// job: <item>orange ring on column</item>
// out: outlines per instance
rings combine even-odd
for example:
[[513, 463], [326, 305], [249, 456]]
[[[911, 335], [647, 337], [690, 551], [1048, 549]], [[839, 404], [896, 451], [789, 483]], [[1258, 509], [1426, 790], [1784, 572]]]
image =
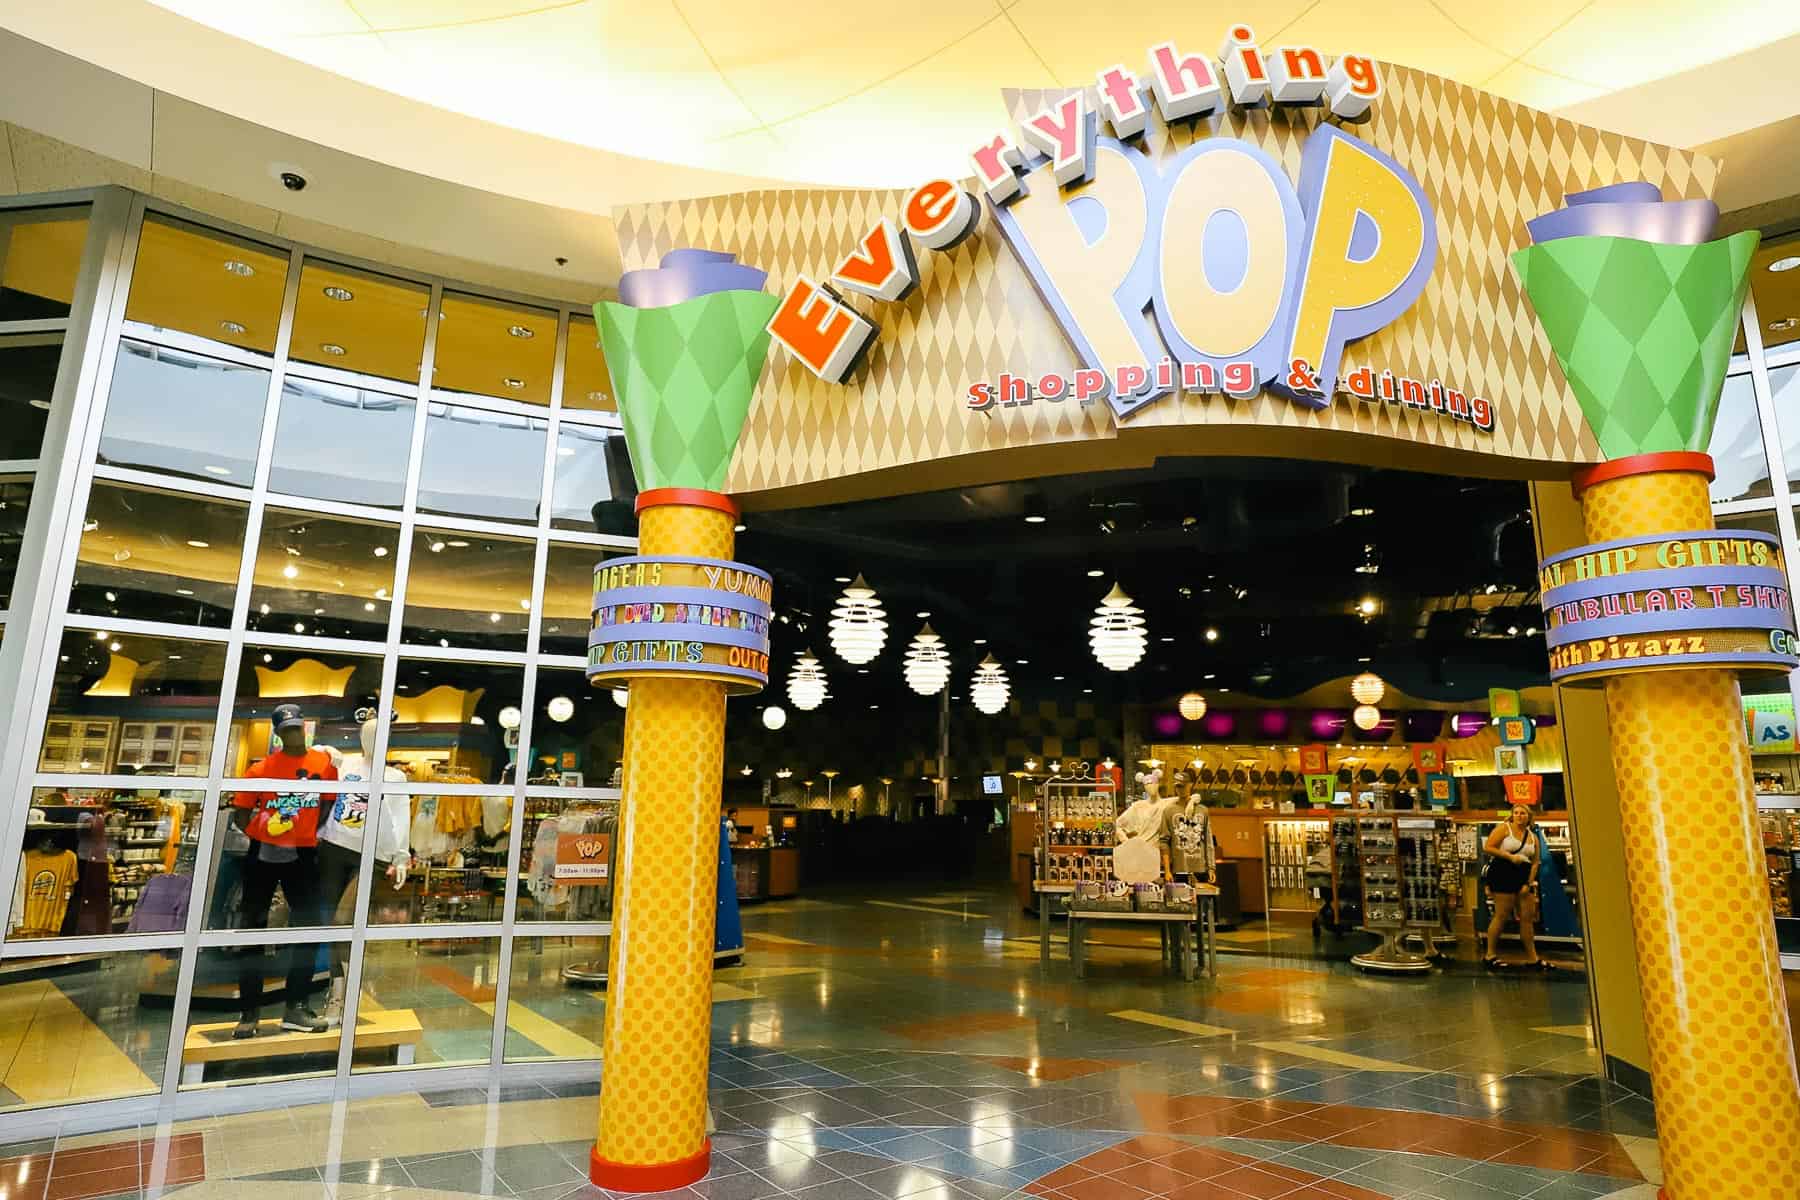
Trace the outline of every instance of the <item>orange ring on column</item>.
[[1571, 486], [1576, 497], [1595, 485], [1613, 480], [1644, 474], [1664, 472], [1694, 472], [1702, 474], [1710, 481], [1715, 477], [1715, 463], [1709, 454], [1690, 451], [1670, 451], [1629, 456], [1581, 468], [1572, 475]]
[[646, 490], [638, 493], [633, 511], [639, 515], [649, 508], [664, 506], [684, 506], [706, 508], [725, 513], [735, 519], [740, 516], [740, 509], [732, 498], [724, 494], [704, 489], [671, 487]]
[[687, 1158], [660, 1164], [628, 1164], [612, 1162], [598, 1156], [597, 1147], [590, 1148], [590, 1181], [594, 1186], [615, 1191], [639, 1193], [650, 1193], [680, 1189], [698, 1181], [708, 1174], [710, 1167], [710, 1139], [706, 1139], [698, 1153]]

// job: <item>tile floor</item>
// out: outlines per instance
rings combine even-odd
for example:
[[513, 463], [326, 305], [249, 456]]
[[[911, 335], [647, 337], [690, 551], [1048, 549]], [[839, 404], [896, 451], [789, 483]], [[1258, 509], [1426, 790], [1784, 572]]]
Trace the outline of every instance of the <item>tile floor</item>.
[[[1651, 1104], [1595, 1075], [1598, 1061], [1584, 1034], [1588, 995], [1579, 977], [1487, 976], [1454, 966], [1427, 978], [1375, 979], [1310, 955], [1226, 954], [1217, 981], [1165, 980], [1143, 935], [1108, 931], [1091, 951], [1088, 979], [1073, 981], [1064, 960], [1040, 975], [1033, 923], [1000, 891], [912, 889], [832, 894], [745, 909], [746, 965], [718, 973], [713, 1014], [714, 1171], [681, 1199], [1143, 1200], [1148, 1197], [1286, 1200], [1472, 1200], [1654, 1197], [1657, 1172]], [[505, 1196], [601, 1199], [584, 1181], [598, 1084], [519, 1082], [489, 1089], [435, 1089], [427, 1071], [406, 1092], [263, 1112], [218, 1114], [100, 1133], [69, 1134], [26, 1117], [7, 1118], [0, 1162], [2, 1200], [252, 1196], [272, 1200]], [[565, 1003], [590, 1021], [604, 995], [569, 991]]]

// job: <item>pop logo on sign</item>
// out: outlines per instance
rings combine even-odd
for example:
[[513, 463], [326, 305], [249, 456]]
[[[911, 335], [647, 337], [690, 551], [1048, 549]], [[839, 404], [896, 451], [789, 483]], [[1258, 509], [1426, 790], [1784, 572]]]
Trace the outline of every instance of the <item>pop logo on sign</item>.
[[[1096, 75], [1097, 110], [1081, 91], [1061, 98], [973, 151], [970, 164], [1000, 226], [1086, 368], [1042, 398], [1106, 399], [1120, 418], [1177, 389], [1246, 395], [1265, 385], [1321, 408], [1338, 385], [1344, 346], [1392, 322], [1416, 301], [1436, 261], [1435, 217], [1418, 182], [1392, 158], [1330, 124], [1320, 124], [1305, 145], [1297, 188], [1265, 150], [1230, 137], [1201, 140], [1159, 167], [1129, 142], [1146, 134], [1153, 106], [1165, 122], [1197, 119], [1228, 106], [1313, 105], [1340, 119], [1359, 119], [1383, 90], [1372, 59], [1348, 54], [1333, 62], [1311, 47], [1285, 47], [1263, 55], [1248, 26], [1229, 31], [1217, 60], [1182, 53], [1170, 42], [1151, 48], [1145, 78], [1117, 64]], [[972, 196], [948, 180], [934, 180], [908, 196], [900, 222], [883, 218], [839, 265], [826, 286], [802, 277], [793, 283], [768, 327], [773, 338], [821, 378], [842, 381], [875, 335], [876, 325], [840, 299], [846, 290], [889, 303], [907, 296], [920, 277], [912, 242], [947, 250], [972, 233], [981, 213]], [[1491, 429], [1486, 403], [1432, 381], [1396, 380], [1359, 369], [1343, 383], [1356, 396], [1428, 407]], [[1021, 401], [980, 383], [971, 388], [971, 409]]]

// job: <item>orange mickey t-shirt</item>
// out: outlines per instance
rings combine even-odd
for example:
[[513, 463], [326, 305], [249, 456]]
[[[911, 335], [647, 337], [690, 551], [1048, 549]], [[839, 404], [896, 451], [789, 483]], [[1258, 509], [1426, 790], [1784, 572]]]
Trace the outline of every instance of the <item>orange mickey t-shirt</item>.
[[[316, 845], [320, 811], [335, 804], [336, 794], [293, 791], [269, 793], [239, 792], [234, 797], [234, 806], [255, 809], [246, 832], [252, 839], [271, 845], [306, 849]], [[322, 750], [313, 747], [297, 757], [278, 749], [250, 767], [246, 773], [248, 777], [285, 780], [308, 779], [337, 780], [338, 772], [330, 757]]]

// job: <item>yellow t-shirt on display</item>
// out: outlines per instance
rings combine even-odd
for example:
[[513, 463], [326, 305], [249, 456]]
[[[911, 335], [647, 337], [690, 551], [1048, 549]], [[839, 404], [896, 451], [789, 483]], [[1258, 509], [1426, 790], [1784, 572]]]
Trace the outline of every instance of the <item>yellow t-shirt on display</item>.
[[72, 850], [47, 852], [32, 849], [22, 856], [24, 887], [24, 909], [17, 936], [34, 937], [56, 936], [60, 931], [67, 909], [69, 897], [77, 876], [77, 858]]

